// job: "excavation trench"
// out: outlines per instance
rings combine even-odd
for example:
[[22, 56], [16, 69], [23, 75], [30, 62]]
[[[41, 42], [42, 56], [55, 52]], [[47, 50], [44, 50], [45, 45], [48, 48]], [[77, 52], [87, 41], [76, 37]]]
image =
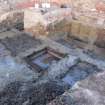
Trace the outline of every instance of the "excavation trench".
[[80, 60], [80, 62], [70, 69], [62, 79], [63, 81], [71, 86], [75, 85], [76, 83], [87, 78], [88, 77], [96, 73], [102, 72], [103, 71], [99, 69], [94, 65], [90, 64], [86, 62], [81, 62]]
[[66, 56], [66, 54], [60, 53], [50, 48], [47, 47], [43, 49], [33, 53], [25, 58], [25, 59], [30, 66], [35, 69], [39, 72], [47, 70], [53, 62], [58, 62], [59, 61]]

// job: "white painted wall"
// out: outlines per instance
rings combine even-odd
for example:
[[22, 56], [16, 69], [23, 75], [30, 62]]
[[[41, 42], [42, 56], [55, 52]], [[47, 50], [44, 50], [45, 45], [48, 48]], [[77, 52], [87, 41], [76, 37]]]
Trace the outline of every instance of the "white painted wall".
[[39, 8], [39, 4], [37, 2], [34, 7], [37, 9]]
[[51, 7], [50, 3], [42, 3], [42, 8], [50, 8]]

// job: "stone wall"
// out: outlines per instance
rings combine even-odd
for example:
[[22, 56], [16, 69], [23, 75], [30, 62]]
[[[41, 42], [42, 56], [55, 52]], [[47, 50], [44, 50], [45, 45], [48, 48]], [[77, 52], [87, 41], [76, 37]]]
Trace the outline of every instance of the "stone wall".
[[[99, 18], [96, 16], [86, 16], [82, 15], [78, 17], [76, 18], [78, 19], [75, 19], [70, 15], [73, 19], [64, 17], [61, 19], [56, 19], [56, 21], [50, 22], [47, 21], [47, 19], [45, 19], [41, 13], [37, 12], [34, 10], [35, 11], [30, 10], [26, 10], [25, 13], [24, 24], [24, 28], [26, 32], [30, 32], [34, 35], [45, 35], [49, 37], [62, 37], [62, 35], [66, 36], [67, 35], [69, 37], [73, 37], [81, 41], [91, 45], [95, 45], [102, 48], [105, 48], [105, 32], [103, 19]], [[59, 15], [57, 14], [56, 14], [57, 16]]]
[[94, 26], [83, 23], [79, 21], [74, 21], [74, 19], [71, 23], [70, 37], [71, 36], [73, 36], [85, 42], [90, 42], [90, 40], [92, 37], [94, 41], [95, 37], [97, 37], [97, 28]]
[[105, 48], [105, 31], [104, 27], [99, 27], [91, 24], [87, 24], [77, 21], [72, 21], [71, 23], [71, 27], [69, 37], [71, 36], [76, 38], [84, 42], [93, 44], [99, 46], [97, 47]]
[[18, 28], [20, 30], [25, 27], [23, 27], [24, 25], [24, 12], [22, 11], [14, 11], [6, 13], [0, 17], [0, 30], [14, 28]]
[[55, 24], [56, 25], [50, 25], [47, 31], [49, 32], [49, 35], [47, 36], [53, 35], [57, 35], [57, 34], [66, 32], [68, 33], [68, 37], [73, 37], [77, 39], [82, 41], [83, 42], [87, 43], [88, 44], [92, 44], [97, 46], [101, 48], [105, 48], [105, 31], [104, 27], [96, 25], [96, 26], [92, 24], [89, 24], [81, 22], [76, 20], [72, 20], [71, 22], [67, 22], [64, 20], [60, 22]]
[[97, 33], [98, 36], [95, 43], [96, 45], [102, 48], [105, 48], [105, 29], [99, 29]]

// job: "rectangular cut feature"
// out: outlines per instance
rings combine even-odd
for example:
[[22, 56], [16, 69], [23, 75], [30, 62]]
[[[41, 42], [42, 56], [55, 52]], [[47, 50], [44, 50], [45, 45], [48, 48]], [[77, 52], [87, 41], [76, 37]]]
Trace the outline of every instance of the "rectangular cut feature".
[[41, 50], [28, 56], [26, 59], [27, 60], [29, 65], [32, 65], [30, 66], [36, 69], [40, 72], [40, 71], [47, 70], [51, 63], [55, 61], [56, 62], [57, 62], [65, 56], [66, 55], [58, 52], [57, 52], [54, 50], [50, 48], [45, 48]]
[[64, 77], [65, 78], [62, 78], [63, 81], [71, 86], [72, 86], [77, 83], [77, 82], [85, 79], [91, 75], [96, 74], [94, 73], [102, 72], [102, 70], [98, 69], [97, 66], [90, 64], [86, 62], [82, 62], [80, 61], [79, 63], [72, 68], [70, 70]]

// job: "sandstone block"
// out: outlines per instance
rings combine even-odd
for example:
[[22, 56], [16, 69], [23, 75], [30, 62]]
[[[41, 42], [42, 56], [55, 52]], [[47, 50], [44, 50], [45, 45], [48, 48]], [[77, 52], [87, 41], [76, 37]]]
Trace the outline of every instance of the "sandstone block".
[[78, 36], [80, 32], [80, 22], [76, 21], [72, 21], [71, 26], [71, 34], [74, 36], [78, 38]]
[[100, 47], [103, 48], [105, 48], [105, 29], [99, 29], [97, 33], [97, 38], [95, 44]]
[[88, 41], [89, 31], [90, 33], [90, 27], [87, 25], [81, 24], [80, 27], [80, 31], [79, 35], [78, 35], [80, 39], [86, 42]]

